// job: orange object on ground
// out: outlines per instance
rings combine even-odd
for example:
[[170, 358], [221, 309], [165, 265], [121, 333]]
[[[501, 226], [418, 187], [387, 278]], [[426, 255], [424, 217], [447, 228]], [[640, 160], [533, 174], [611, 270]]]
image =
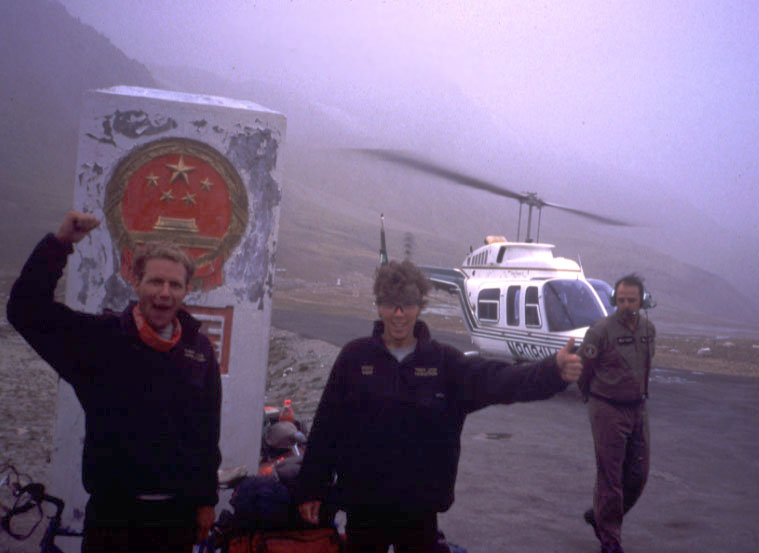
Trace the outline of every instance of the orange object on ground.
[[292, 407], [292, 403], [290, 399], [285, 399], [283, 407], [280, 412], [279, 421], [282, 422], [295, 422], [294, 412]]

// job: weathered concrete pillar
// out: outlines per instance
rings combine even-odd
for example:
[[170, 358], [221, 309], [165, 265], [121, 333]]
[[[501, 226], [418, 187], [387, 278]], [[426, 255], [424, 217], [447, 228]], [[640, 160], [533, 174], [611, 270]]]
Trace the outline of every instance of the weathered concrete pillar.
[[[268, 348], [271, 302], [280, 196], [277, 162], [285, 132], [285, 116], [250, 102], [131, 87], [118, 87], [86, 93], [81, 121], [73, 208], [101, 217], [103, 224], [77, 245], [68, 263], [66, 303], [75, 309], [97, 314], [105, 309], [122, 310], [135, 295], [128, 277], [130, 264], [136, 245], [150, 239], [169, 239], [183, 246], [196, 260], [199, 267], [186, 300], [189, 310], [204, 323], [204, 329], [215, 345], [222, 370], [223, 392], [222, 425], [222, 466], [246, 465], [254, 472], [258, 464]], [[84, 432], [83, 413], [70, 386], [61, 382], [50, 479], [52, 492], [66, 499], [66, 522], [80, 527], [87, 497], [81, 485], [81, 458]]]

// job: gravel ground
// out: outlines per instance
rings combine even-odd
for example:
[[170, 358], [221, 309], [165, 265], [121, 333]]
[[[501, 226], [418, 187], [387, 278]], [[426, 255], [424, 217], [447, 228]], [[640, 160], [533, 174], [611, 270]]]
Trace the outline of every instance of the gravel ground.
[[[0, 414], [3, 422], [0, 426], [0, 468], [8, 462], [35, 481], [46, 482], [51, 453], [57, 388], [57, 375], [36, 354], [10, 326], [3, 317], [0, 321], [0, 340], [3, 354], [0, 358]], [[0, 530], [0, 552], [19, 552], [36, 551], [41, 535], [39, 531], [27, 541], [21, 542], [15, 540]], [[3, 515], [12, 502], [6, 485], [0, 488], [0, 505]]]

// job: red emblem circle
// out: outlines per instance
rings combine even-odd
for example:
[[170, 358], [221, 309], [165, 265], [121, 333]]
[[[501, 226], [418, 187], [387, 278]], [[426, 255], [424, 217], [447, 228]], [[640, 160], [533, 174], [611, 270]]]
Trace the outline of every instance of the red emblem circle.
[[188, 139], [165, 139], [150, 143], [135, 150], [119, 163], [106, 189], [106, 217], [109, 227], [122, 252], [121, 274], [131, 281], [131, 262], [135, 249], [139, 244], [156, 240], [167, 240], [180, 245], [196, 260], [197, 268], [192, 284], [206, 291], [223, 284], [221, 268], [224, 262], [241, 238], [248, 219], [247, 196], [238, 173], [225, 157], [206, 144]]

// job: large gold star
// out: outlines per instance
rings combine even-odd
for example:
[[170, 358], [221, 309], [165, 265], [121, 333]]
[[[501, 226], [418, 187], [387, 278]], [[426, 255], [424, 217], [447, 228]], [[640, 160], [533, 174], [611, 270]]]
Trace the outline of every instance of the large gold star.
[[156, 176], [151, 170], [151, 174], [146, 177], [147, 184], [157, 187], [159, 178], [160, 177]]
[[205, 179], [200, 182], [202, 190], [210, 191], [213, 185], [213, 184], [207, 176]]
[[182, 199], [184, 201], [189, 205], [192, 204], [196, 204], [195, 198], [196, 194], [190, 194], [188, 191], [186, 194]]
[[180, 175], [185, 182], [185, 183], [189, 185], [189, 179], [187, 174], [196, 168], [184, 164], [183, 156], [181, 154], [179, 160], [177, 164], [166, 164], [166, 166], [173, 171], [169, 184], [173, 183]]
[[168, 202], [174, 199], [173, 194], [171, 189], [162, 192], [162, 197], [161, 195], [160, 201], [164, 201]]

